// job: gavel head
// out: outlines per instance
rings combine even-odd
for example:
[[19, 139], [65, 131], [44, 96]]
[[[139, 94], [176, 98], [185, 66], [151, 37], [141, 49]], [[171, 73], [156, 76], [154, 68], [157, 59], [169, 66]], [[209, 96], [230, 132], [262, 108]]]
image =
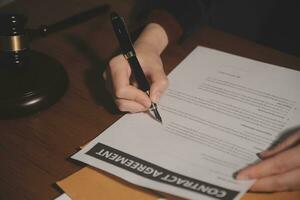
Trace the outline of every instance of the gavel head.
[[29, 45], [27, 35], [26, 37], [25, 27], [27, 20], [27, 19], [24, 15], [16, 14], [0, 14], [0, 55], [1, 63], [18, 64], [16, 65], [21, 64], [25, 56], [25, 50], [29, 49]]

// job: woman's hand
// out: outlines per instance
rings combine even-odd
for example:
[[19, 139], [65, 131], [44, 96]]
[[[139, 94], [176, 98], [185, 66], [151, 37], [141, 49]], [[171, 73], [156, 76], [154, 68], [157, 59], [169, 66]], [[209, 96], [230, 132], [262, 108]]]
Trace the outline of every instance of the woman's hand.
[[126, 59], [121, 55], [116, 56], [109, 61], [109, 66], [103, 75], [108, 89], [111, 93], [115, 100], [115, 102], [120, 111], [133, 112], [141, 112], [147, 110], [150, 106], [151, 102], [157, 102], [167, 87], [168, 86], [168, 82], [160, 56], [161, 53], [167, 45], [168, 41], [167, 36], [165, 32], [159, 24], [149, 24], [142, 33], [135, 43], [134, 46], [138, 59], [144, 72], [150, 83], [150, 98], [142, 91], [138, 89], [136, 82], [131, 79], [132, 75], [130, 67]]
[[248, 167], [240, 171], [237, 176], [237, 180], [258, 179], [252, 187], [250, 191], [261, 192], [290, 191], [291, 190], [300, 190], [300, 130], [299, 130], [293, 134], [286, 139], [281, 143], [274, 148], [270, 150], [260, 153], [259, 156], [261, 157], [262, 161], [254, 165]]

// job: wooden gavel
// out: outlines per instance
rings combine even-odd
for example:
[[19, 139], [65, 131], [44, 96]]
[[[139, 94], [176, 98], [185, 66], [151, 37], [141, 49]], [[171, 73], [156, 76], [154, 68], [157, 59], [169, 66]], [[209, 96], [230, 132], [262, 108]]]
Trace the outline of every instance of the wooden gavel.
[[24, 116], [46, 108], [58, 101], [63, 95], [67, 89], [68, 81], [67, 75], [62, 65], [57, 61], [49, 56], [35, 50], [30, 49], [30, 44], [33, 40], [78, 24], [88, 20], [108, 10], [109, 5], [102, 5], [73, 16], [51, 25], [42, 25], [36, 29], [25, 29], [27, 19], [24, 15], [16, 14], [0, 14], [0, 118], [6, 119]]

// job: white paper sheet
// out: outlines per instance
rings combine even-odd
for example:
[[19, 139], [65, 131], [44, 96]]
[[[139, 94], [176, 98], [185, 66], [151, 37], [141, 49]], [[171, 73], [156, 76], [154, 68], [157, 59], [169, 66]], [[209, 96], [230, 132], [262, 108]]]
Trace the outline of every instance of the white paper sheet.
[[64, 193], [65, 194], [63, 194], [53, 200], [72, 200], [68, 195]]
[[93, 166], [104, 170], [137, 185], [169, 193], [190, 199], [238, 199], [250, 188], [254, 181], [235, 181], [232, 174], [251, 163], [258, 161], [256, 154], [266, 149], [285, 132], [299, 124], [300, 120], [300, 115], [298, 111], [300, 100], [300, 72], [248, 59], [203, 47], [197, 47], [182, 63], [173, 70], [169, 76], [170, 86], [159, 103], [159, 111], [162, 115], [163, 125], [155, 121], [147, 113], [129, 114], [124, 116], [72, 157]]

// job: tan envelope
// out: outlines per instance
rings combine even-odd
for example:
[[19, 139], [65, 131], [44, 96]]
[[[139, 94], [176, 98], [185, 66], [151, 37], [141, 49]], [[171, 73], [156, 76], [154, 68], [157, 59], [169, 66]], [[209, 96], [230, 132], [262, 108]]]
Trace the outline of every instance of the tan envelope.
[[[114, 176], [100, 170], [89, 167], [84, 167], [84, 168], [57, 183], [73, 200], [116, 200], [124, 199], [139, 200], [154, 200], [163, 199], [163, 197], [174, 200], [180, 198], [165, 194], [156, 192], [134, 185]], [[263, 194], [247, 193], [241, 200], [300, 200], [300, 191], [298, 192], [287, 192], [267, 194]]]
[[157, 200], [160, 196], [149, 190], [134, 185], [126, 182], [123, 180], [112, 176], [108, 174], [89, 167], [84, 167], [84, 168], [66, 178], [61, 181], [57, 182], [58, 186], [62, 188], [65, 192], [73, 200], [111, 200], [130, 199]]
[[296, 191], [298, 192], [284, 192], [274, 193], [268, 194], [248, 193], [240, 200], [300, 200], [300, 191]]

